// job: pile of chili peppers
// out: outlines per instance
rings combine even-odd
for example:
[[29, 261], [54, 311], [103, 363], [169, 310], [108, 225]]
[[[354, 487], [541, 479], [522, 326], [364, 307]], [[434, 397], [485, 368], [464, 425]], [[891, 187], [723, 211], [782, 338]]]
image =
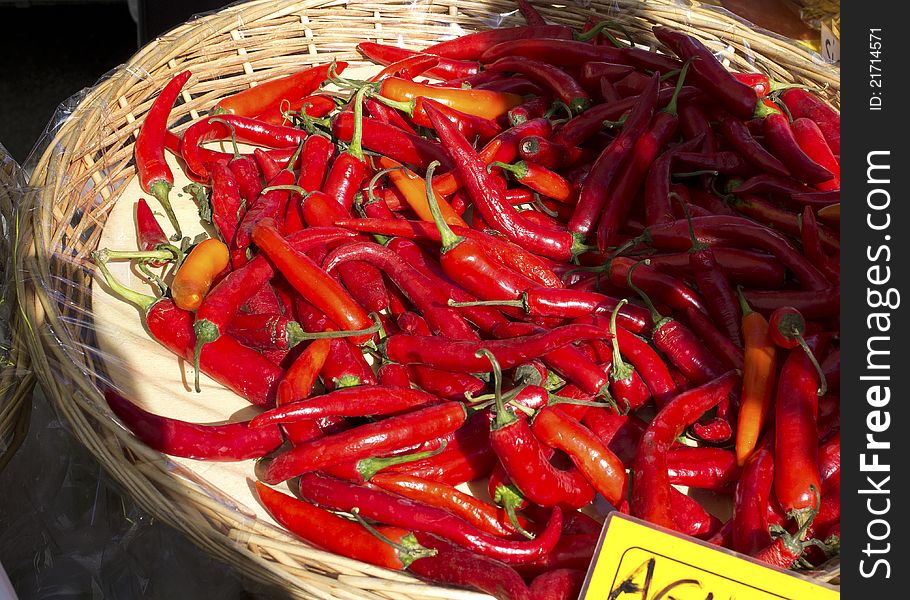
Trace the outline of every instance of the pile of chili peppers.
[[[141, 184], [171, 219], [169, 151], [197, 184], [197, 203], [216, 235], [192, 246], [171, 241], [143, 198], [137, 204], [138, 249], [96, 252], [95, 263], [113, 292], [141, 308], [149, 335], [182, 358], [210, 377], [263, 409], [252, 421], [207, 426], [149, 413], [112, 389], [105, 393], [113, 412], [148, 445], [167, 454], [205, 460], [257, 460], [257, 497], [276, 521], [312, 545], [439, 583], [481, 590], [501, 599], [576, 597], [602, 527], [595, 502], [785, 568], [814, 568], [836, 553], [839, 533], [839, 116], [812, 90], [726, 69], [695, 37], [664, 27], [653, 28], [662, 52], [631, 46], [610, 24], [592, 19], [582, 32], [546, 23], [527, 2], [519, 2], [528, 25], [467, 34], [418, 52], [364, 41], [358, 49], [383, 69], [367, 82], [345, 78], [345, 62], [315, 67], [229, 96], [178, 136], [168, 130], [168, 114], [191, 73], [179, 74], [161, 91], [141, 127], [134, 151]], [[160, 294], [149, 296], [127, 289], [110, 275], [108, 260], [131, 259], [157, 283]], [[711, 491], [732, 507], [729, 518], [719, 519], [679, 487]], [[234, 153], [213, 150], [208, 141], [234, 141]]]

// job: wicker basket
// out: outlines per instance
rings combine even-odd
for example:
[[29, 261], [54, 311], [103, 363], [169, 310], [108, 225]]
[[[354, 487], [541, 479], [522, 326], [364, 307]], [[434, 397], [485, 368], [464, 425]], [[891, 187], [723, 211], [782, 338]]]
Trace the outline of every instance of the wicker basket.
[[4, 468], [23, 441], [27, 433], [31, 406], [31, 394], [35, 381], [34, 374], [30, 372], [23, 328], [26, 324], [16, 304], [13, 261], [11, 253], [14, 228], [14, 210], [24, 182], [21, 169], [4, 148], [0, 145], [0, 471]]
[[[264, 79], [335, 59], [364, 64], [354, 46], [362, 40], [402, 41], [414, 49], [468, 30], [522, 24], [512, 1], [446, 0], [432, 3], [407, 1], [256, 0], [196, 18], [147, 45], [126, 64], [109, 73], [49, 128], [44, 145], [32, 156], [30, 186], [21, 215], [17, 245], [18, 293], [29, 323], [28, 340], [34, 370], [60, 416], [113, 476], [143, 508], [186, 534], [195, 544], [257, 582], [279, 586], [297, 598], [480, 598], [486, 596], [427, 585], [410, 577], [309, 548], [276, 528], [230, 507], [220, 490], [180, 470], [161, 455], [148, 449], [112, 420], [98, 389], [105, 376], [105, 365], [97, 350], [92, 311], [92, 272], [84, 262], [97, 245], [107, 218], [125, 185], [134, 177], [133, 138], [158, 90], [176, 73], [189, 68], [194, 74], [172, 114], [172, 128], [179, 133], [220, 98]], [[658, 23], [691, 32], [728, 55], [732, 69], [768, 71], [777, 80], [802, 82], [826, 89], [832, 104], [838, 104], [839, 74], [797, 45], [751, 29], [721, 9], [665, 1], [597, 0], [581, 4], [539, 6], [547, 20], [580, 28], [591, 11], [617, 19], [639, 42], [652, 43], [651, 26]]]

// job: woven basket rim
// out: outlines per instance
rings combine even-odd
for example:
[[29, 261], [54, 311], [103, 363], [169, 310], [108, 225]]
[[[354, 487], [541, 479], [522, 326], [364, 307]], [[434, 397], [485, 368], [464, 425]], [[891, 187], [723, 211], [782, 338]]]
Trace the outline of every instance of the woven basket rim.
[[[423, 598], [420, 591], [455, 597], [456, 592], [422, 584], [412, 578], [301, 547], [291, 536], [228, 509], [190, 477], [174, 477], [172, 462], [139, 444], [124, 428], [111, 421], [88, 364], [67, 364], [74, 358], [59, 343], [71, 330], [60, 320], [59, 305], [43, 286], [61, 273], [79, 273], [71, 262], [59, 261], [54, 252], [68, 243], [82, 250], [97, 240], [99, 226], [132, 169], [127, 140], [148, 108], [147, 97], [133, 104], [130, 95], [153, 90], [184, 65], [206, 59], [207, 39], [235, 49], [235, 56], [212, 50], [212, 71], [230, 71], [230, 76], [199, 77], [200, 84], [179, 108], [184, 118], [173, 126], [178, 132], [200, 117], [223, 91], [218, 82], [239, 86], [295, 68], [273, 51], [257, 49], [255, 60], [242, 53], [246, 28], [273, 27], [276, 32], [302, 24], [312, 28], [328, 52], [317, 56], [359, 58], [351, 43], [361, 41], [348, 32], [324, 32], [319, 17], [338, 19], [374, 12], [370, 39], [403, 31], [427, 31], [436, 38], [448, 29], [439, 23], [478, 23], [474, 12], [490, 11], [490, 5], [512, 6], [505, 2], [419, 3], [419, 10], [433, 12], [416, 24], [401, 21], [404, 3], [385, 0], [366, 2], [255, 0], [201, 15], [155, 39], [89, 89], [46, 134], [45, 145], [37, 148], [29, 162], [30, 186], [24, 196], [16, 256], [16, 270], [28, 269], [32, 276], [17, 282], [17, 291], [28, 326], [20, 333], [32, 357], [32, 369], [55, 408], [118, 483], [147, 511], [183, 531], [193, 542], [254, 580], [268, 585], [289, 586], [302, 597]], [[780, 61], [779, 52], [789, 59], [798, 80], [827, 85], [836, 100], [839, 84], [833, 67], [817, 64], [811, 53], [759, 32], [749, 31], [729, 14], [696, 3], [683, 7], [669, 0], [644, 3], [631, 0], [592, 3], [593, 7], [619, 6], [630, 11], [628, 24], [633, 28], [647, 21], [634, 10], [653, 9], [653, 24], [677, 25], [709, 42], [733, 33], [726, 41], [740, 53], [745, 49], [755, 57], [760, 42], [766, 39], [771, 62]], [[314, 38], [293, 39], [298, 57], [307, 57]], [[549, 20], [576, 16], [548, 6], [540, 7]], [[378, 593], [370, 588], [386, 582], [394, 591]], [[65, 201], [81, 195], [92, 201], [65, 205]], [[254, 60], [266, 67], [245, 69]], [[113, 119], [124, 119], [108, 133]], [[89, 123], [99, 125], [99, 130], [89, 131]], [[86, 221], [86, 212], [100, 220]]]

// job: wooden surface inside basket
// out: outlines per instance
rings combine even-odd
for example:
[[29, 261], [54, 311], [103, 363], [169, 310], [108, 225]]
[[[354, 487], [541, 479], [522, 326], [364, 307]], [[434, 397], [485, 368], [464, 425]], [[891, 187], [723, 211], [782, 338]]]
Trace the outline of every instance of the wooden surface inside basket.
[[[188, 68], [194, 74], [173, 111], [171, 126], [178, 133], [201, 116], [220, 98], [262, 80], [335, 59], [365, 65], [354, 46], [364, 40], [398, 43], [415, 48], [477, 29], [521, 24], [512, 1], [374, 2], [312, 1], [252, 1], [196, 18], [147, 45], [126, 64], [113, 71], [58, 116], [34, 165], [17, 243], [18, 292], [30, 325], [26, 332], [34, 369], [58, 413], [119, 483], [146, 510], [184, 532], [199, 546], [257, 581], [278, 586], [299, 598], [477, 598], [481, 595], [428, 586], [412, 578], [308, 548], [281, 531], [236, 509], [233, 500], [170, 460], [140, 444], [112, 419], [97, 390], [110, 377], [94, 328], [92, 267], [86, 261], [98, 246], [108, 218], [126, 186], [134, 178], [133, 139], [158, 90], [176, 74]], [[547, 20], [580, 28], [591, 12], [620, 21], [639, 42], [651, 44], [650, 26], [661, 23], [695, 34], [728, 59], [731, 68], [748, 71], [765, 70], [778, 80], [803, 82], [825, 89], [831, 102], [837, 106], [838, 74], [798, 46], [751, 29], [714, 7], [682, 6], [666, 1], [599, 1], [538, 6]]]

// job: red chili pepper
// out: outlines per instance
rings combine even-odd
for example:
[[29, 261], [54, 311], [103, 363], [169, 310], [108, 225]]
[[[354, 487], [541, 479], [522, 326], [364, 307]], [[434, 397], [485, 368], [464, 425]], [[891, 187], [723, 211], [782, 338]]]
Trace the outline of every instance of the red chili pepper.
[[595, 551], [599, 534], [593, 533], [583, 533], [579, 534], [563, 534], [552, 551], [544, 558], [525, 564], [514, 566], [525, 578], [532, 578], [546, 572], [561, 568], [572, 568], [584, 570], [589, 567]]
[[[749, 287], [769, 289], [778, 289], [783, 286], [786, 274], [786, 270], [770, 255], [743, 249], [718, 246], [714, 246], [713, 251], [718, 264], [727, 274], [734, 283]], [[691, 272], [688, 262], [688, 252], [677, 253], [657, 254], [649, 257], [652, 266], [665, 273], [681, 273], [686, 277], [691, 277]]]
[[[262, 475], [263, 481], [274, 484], [302, 474], [312, 472], [334, 463], [379, 455], [423, 440], [454, 431], [463, 425], [469, 413], [469, 409], [461, 403], [450, 402], [430, 406], [355, 427], [342, 432], [308, 441], [279, 454], [269, 461]], [[362, 386], [353, 389], [355, 396], [364, 392]]]
[[716, 517], [710, 514], [696, 499], [681, 492], [675, 487], [671, 487], [670, 498], [672, 515], [678, 531], [686, 535], [702, 539], [708, 539], [723, 527], [722, 522]]
[[341, 73], [347, 66], [347, 62], [335, 62], [331, 64], [309, 67], [298, 72], [278, 78], [271, 78], [252, 87], [222, 99], [216, 104], [213, 110], [213, 114], [228, 113], [241, 116], [252, 117], [258, 116], [270, 108], [279, 104], [284, 100], [293, 100], [310, 94], [318, 88], [328, 77], [329, 70], [333, 69], [335, 73]]
[[297, 148], [309, 136], [306, 132], [292, 127], [268, 124], [251, 117], [222, 114], [222, 115], [206, 117], [192, 124], [184, 132], [181, 144], [181, 155], [190, 171], [203, 178], [208, 178], [210, 174], [204, 156], [202, 144], [209, 141], [227, 139], [234, 133], [238, 142], [245, 142], [267, 148], [283, 149], [290, 147]]
[[[258, 406], [268, 406], [273, 403], [274, 389], [284, 372], [257, 352], [244, 346], [228, 335], [224, 335], [205, 347], [200, 355], [200, 370], [219, 383]], [[153, 338], [174, 354], [188, 361], [193, 361], [196, 342], [193, 327], [193, 313], [181, 309], [169, 298], [158, 299], [141, 294], [127, 288], [113, 278], [106, 266], [103, 256], [96, 256], [94, 261], [109, 287], [117, 296], [139, 307], [145, 317], [146, 327]]]
[[[363, 118], [362, 145], [364, 149], [380, 153], [410, 167], [422, 170], [434, 160], [439, 160], [446, 169], [450, 169], [452, 164], [445, 148], [436, 142], [376, 119]], [[354, 119], [351, 111], [342, 111], [332, 121], [332, 132], [336, 139], [345, 142], [351, 142], [354, 130]]]
[[822, 131], [826, 141], [835, 156], [840, 156], [840, 114], [813, 92], [802, 89], [790, 89], [782, 92], [780, 99], [794, 119], [806, 117], [814, 121]]
[[734, 453], [729, 450], [713, 447], [695, 447], [681, 446], [670, 450], [667, 456], [668, 471], [671, 484], [721, 492], [730, 491], [731, 485], [740, 480], [740, 470]]
[[532, 598], [536, 600], [569, 600], [577, 598], [581, 592], [587, 572], [582, 569], [563, 568], [550, 571], [536, 576], [531, 582], [529, 588]]
[[[363, 330], [372, 326], [372, 321], [367, 313], [354, 300], [347, 291], [305, 254], [294, 249], [277, 229], [273, 220], [267, 219], [257, 223], [252, 229], [252, 240], [267, 257], [274, 263], [275, 267], [302, 296], [327, 315], [339, 327], [346, 330]], [[372, 337], [368, 335], [351, 339], [359, 343]]]
[[785, 360], [779, 375], [776, 398], [775, 430], [776, 434], [775, 453], [775, 494], [785, 511], [796, 511], [800, 526], [810, 510], [815, 504], [815, 494], [821, 490], [821, 477], [818, 459], [817, 427], [818, 409], [818, 392], [821, 384], [818, 372], [808, 357], [820, 349], [823, 339], [817, 335], [806, 340], [809, 354], [802, 349], [792, 349]]
[[143, 191], [154, 196], [161, 204], [175, 232], [175, 239], [182, 238], [181, 228], [169, 200], [169, 194], [174, 182], [173, 174], [165, 159], [164, 153], [169, 116], [176, 100], [192, 73], [187, 70], [173, 77], [159, 93], [146, 115], [135, 142], [134, 155], [140, 186]]
[[819, 184], [834, 179], [834, 173], [818, 163], [801, 148], [795, 136], [787, 117], [782, 114], [771, 114], [762, 119], [765, 141], [775, 155], [783, 162], [796, 178], [810, 184]]
[[753, 135], [744, 121], [731, 116], [725, 116], [720, 119], [721, 131], [724, 137], [739, 154], [763, 172], [775, 175], [779, 177], [789, 177], [791, 174], [785, 162], [767, 150]]
[[584, 84], [593, 87], [605, 78], [609, 81], [614, 82], [619, 80], [635, 70], [634, 66], [612, 62], [598, 61], [588, 61], [581, 65], [579, 79]]
[[767, 315], [778, 309], [788, 307], [797, 309], [807, 319], [823, 319], [838, 316], [840, 304], [840, 286], [833, 286], [827, 289], [817, 290], [745, 290], [745, 295], [753, 309]]
[[395, 493], [415, 501], [445, 509], [463, 518], [479, 529], [487, 533], [501, 537], [509, 537], [517, 532], [509, 523], [504, 511], [495, 505], [484, 502], [447, 484], [427, 480], [405, 474], [386, 473], [380, 472], [369, 479], [370, 483], [384, 490]]
[[693, 151], [701, 145], [704, 137], [698, 136], [665, 151], [656, 158], [649, 167], [644, 182], [644, 196], [645, 224], [649, 226], [675, 220], [671, 192], [671, 171], [674, 158], [676, 153]]
[[546, 87], [556, 97], [566, 104], [572, 113], [580, 113], [590, 106], [591, 102], [590, 96], [581, 84], [567, 72], [549, 63], [520, 56], [512, 56], [510, 57], [503, 57], [491, 63], [485, 64], [485, 69], [493, 71], [519, 73]]
[[808, 546], [815, 544], [814, 540], [805, 540], [809, 528], [817, 511], [818, 501], [816, 507], [811, 510], [804, 523], [799, 528], [794, 534], [784, 531], [769, 544], [753, 554], [754, 558], [780, 568], [789, 569], [803, 554]]
[[417, 531], [416, 535], [419, 542], [437, 551], [435, 556], [423, 558], [412, 563], [409, 571], [427, 581], [442, 585], [456, 586], [479, 591], [492, 596], [499, 600], [533, 600], [524, 581], [513, 567], [500, 561], [460, 547], [440, 537]]
[[749, 85], [739, 82], [735, 77], [701, 41], [682, 31], [663, 26], [657, 26], [652, 29], [655, 37], [682, 60], [696, 59], [691, 66], [693, 78], [697, 85], [733, 115], [742, 119], [748, 119], [752, 117], [759, 103], [756, 91]]
[[470, 60], [477, 60], [489, 48], [499, 43], [515, 40], [528, 41], [538, 38], [572, 39], [573, 35], [571, 28], [561, 25], [530, 25], [506, 28], [497, 28], [478, 31], [463, 35], [456, 38], [432, 45], [423, 51], [443, 57]]
[[517, 0], [519, 10], [524, 18], [528, 26], [543, 26], [547, 25], [546, 21], [538, 10], [527, 0]]
[[768, 511], [774, 476], [774, 456], [771, 447], [759, 447], [745, 463], [735, 491], [732, 538], [733, 549], [743, 554], [752, 555], [770, 544], [772, 540], [769, 531]]
[[793, 119], [790, 127], [799, 146], [807, 156], [821, 166], [829, 171], [834, 175], [832, 179], [815, 184], [815, 188], [823, 191], [840, 190], [840, 164], [826, 141], [822, 132], [816, 122], [806, 117]]
[[[140, 198], [136, 204], [136, 211], [135, 216], [138, 249], [141, 251], [152, 251], [166, 248], [171, 245], [164, 230], [161, 227], [144, 198]], [[165, 262], [159, 261], [150, 261], [148, 265], [155, 268], [164, 266]]]
[[639, 97], [639, 101], [626, 121], [617, 137], [601, 152], [592, 167], [590, 172], [582, 184], [575, 210], [568, 224], [569, 231], [576, 233], [583, 238], [588, 237], [594, 229], [606, 205], [607, 200], [603, 190], [609, 189], [618, 173], [626, 157], [632, 152], [636, 142], [646, 130], [656, 103], [659, 83], [659, 77], [654, 75], [647, 91]]
[[525, 160], [549, 169], [561, 169], [578, 163], [586, 152], [580, 148], [555, 143], [542, 136], [529, 136], [524, 138], [518, 148], [518, 154]]
[[[409, 69], [408, 75], [412, 78], [422, 74], [428, 77], [446, 80], [474, 75], [480, 71], [479, 64], [475, 61], [449, 59], [399, 47], [371, 42], [360, 42], [357, 46], [358, 50], [370, 59], [379, 64], [386, 66], [398, 63], [409, 58], [420, 59], [420, 67]], [[388, 76], [396, 76], [386, 73], [385, 76], [376, 77], [373, 81], [379, 81]]]
[[591, 407], [583, 416], [582, 423], [600, 438], [620, 459], [626, 465], [631, 464], [637, 452], [639, 440], [648, 425], [634, 414], [618, 415], [613, 409]]
[[[729, 245], [770, 252], [796, 276], [805, 290], [827, 290], [831, 285], [821, 272], [804, 257], [785, 237], [769, 228], [742, 217], [711, 216], [709, 217], [694, 217], [691, 222], [699, 241], [713, 245]], [[691, 241], [688, 232], [688, 224], [684, 219], [647, 228], [646, 237], [649, 244], [657, 248], [682, 250], [689, 247]], [[750, 297], [750, 303], [755, 306], [754, 300]]]
[[542, 442], [567, 454], [575, 465], [585, 476], [591, 485], [609, 502], [615, 506], [625, 497], [627, 480], [624, 466], [618, 457], [596, 436], [586, 427], [576, 420], [554, 407], [543, 407], [531, 419], [532, 430]]
[[537, 39], [514, 39], [501, 41], [485, 49], [478, 59], [485, 66], [503, 58], [519, 57], [548, 62], [559, 67], [577, 67], [591, 61], [619, 63], [626, 64], [621, 51], [613, 47], [596, 45], [569, 37], [556, 38], [552, 36], [537, 36]]
[[248, 421], [219, 424], [197, 424], [151, 413], [143, 409], [120, 393], [108, 387], [104, 391], [105, 400], [117, 417], [145, 444], [151, 448], [167, 455], [209, 461], [239, 461], [263, 457], [280, 447], [284, 440], [280, 429], [276, 425], [259, 429], [251, 428]]
[[553, 509], [549, 522], [534, 540], [513, 541], [504, 539], [482, 532], [463, 519], [444, 510], [417, 502], [383, 491], [313, 473], [308, 473], [300, 477], [300, 494], [312, 502], [333, 510], [349, 511], [358, 507], [362, 516], [392, 525], [409, 528], [438, 535], [483, 555], [510, 563], [530, 562], [545, 555], [554, 547], [559, 537], [562, 524], [562, 512], [557, 506]]
[[818, 265], [832, 285], [840, 285], [840, 269], [839, 260], [833, 260], [825, 251], [823, 247], [822, 231], [816, 219], [815, 214], [811, 207], [807, 206], [803, 209], [800, 221], [800, 236], [804, 253], [809, 260]]
[[445, 143], [475, 208], [483, 219], [515, 243], [533, 253], [559, 260], [567, 260], [583, 250], [577, 237], [570, 233], [550, 230], [536, 226], [522, 218], [515, 208], [508, 203], [494, 175], [488, 173], [484, 162], [470, 144], [444, 117], [433, 105], [428, 103], [427, 111], [441, 140]]
[[503, 401], [500, 388], [501, 382], [500, 366], [488, 351], [484, 349], [476, 354], [492, 364], [496, 385], [495, 397], [497, 404], [496, 416], [490, 427], [490, 443], [507, 475], [523, 497], [543, 506], [554, 506], [562, 505], [574, 508], [584, 507], [594, 499], [595, 491], [577, 468], [562, 470], [550, 464], [550, 455], [535, 434], [528, 420], [515, 414]]
[[507, 114], [509, 122], [512, 126], [520, 125], [534, 119], [543, 118], [550, 108], [552, 100], [545, 96], [534, 96], [521, 104], [509, 110]]
[[711, 381], [681, 393], [671, 400], [660, 410], [643, 435], [639, 447], [639, 452], [633, 464], [634, 477], [630, 502], [631, 513], [652, 523], [676, 530], [670, 507], [671, 488], [667, 466], [667, 452], [686, 427], [724, 399], [733, 389], [740, 377], [732, 370]]
[[415, 561], [436, 555], [436, 551], [421, 545], [410, 531], [401, 528], [385, 526], [380, 527], [374, 532], [355, 522], [334, 513], [270, 488], [260, 482], [255, 482], [257, 495], [270, 515], [287, 530], [309, 543], [335, 554], [393, 570], [403, 570], [413, 565]]
[[275, 125], [284, 125], [291, 123], [304, 116], [316, 118], [322, 118], [329, 114], [337, 108], [337, 104], [334, 98], [326, 94], [313, 94], [293, 99], [283, 100], [255, 116], [258, 120]]

